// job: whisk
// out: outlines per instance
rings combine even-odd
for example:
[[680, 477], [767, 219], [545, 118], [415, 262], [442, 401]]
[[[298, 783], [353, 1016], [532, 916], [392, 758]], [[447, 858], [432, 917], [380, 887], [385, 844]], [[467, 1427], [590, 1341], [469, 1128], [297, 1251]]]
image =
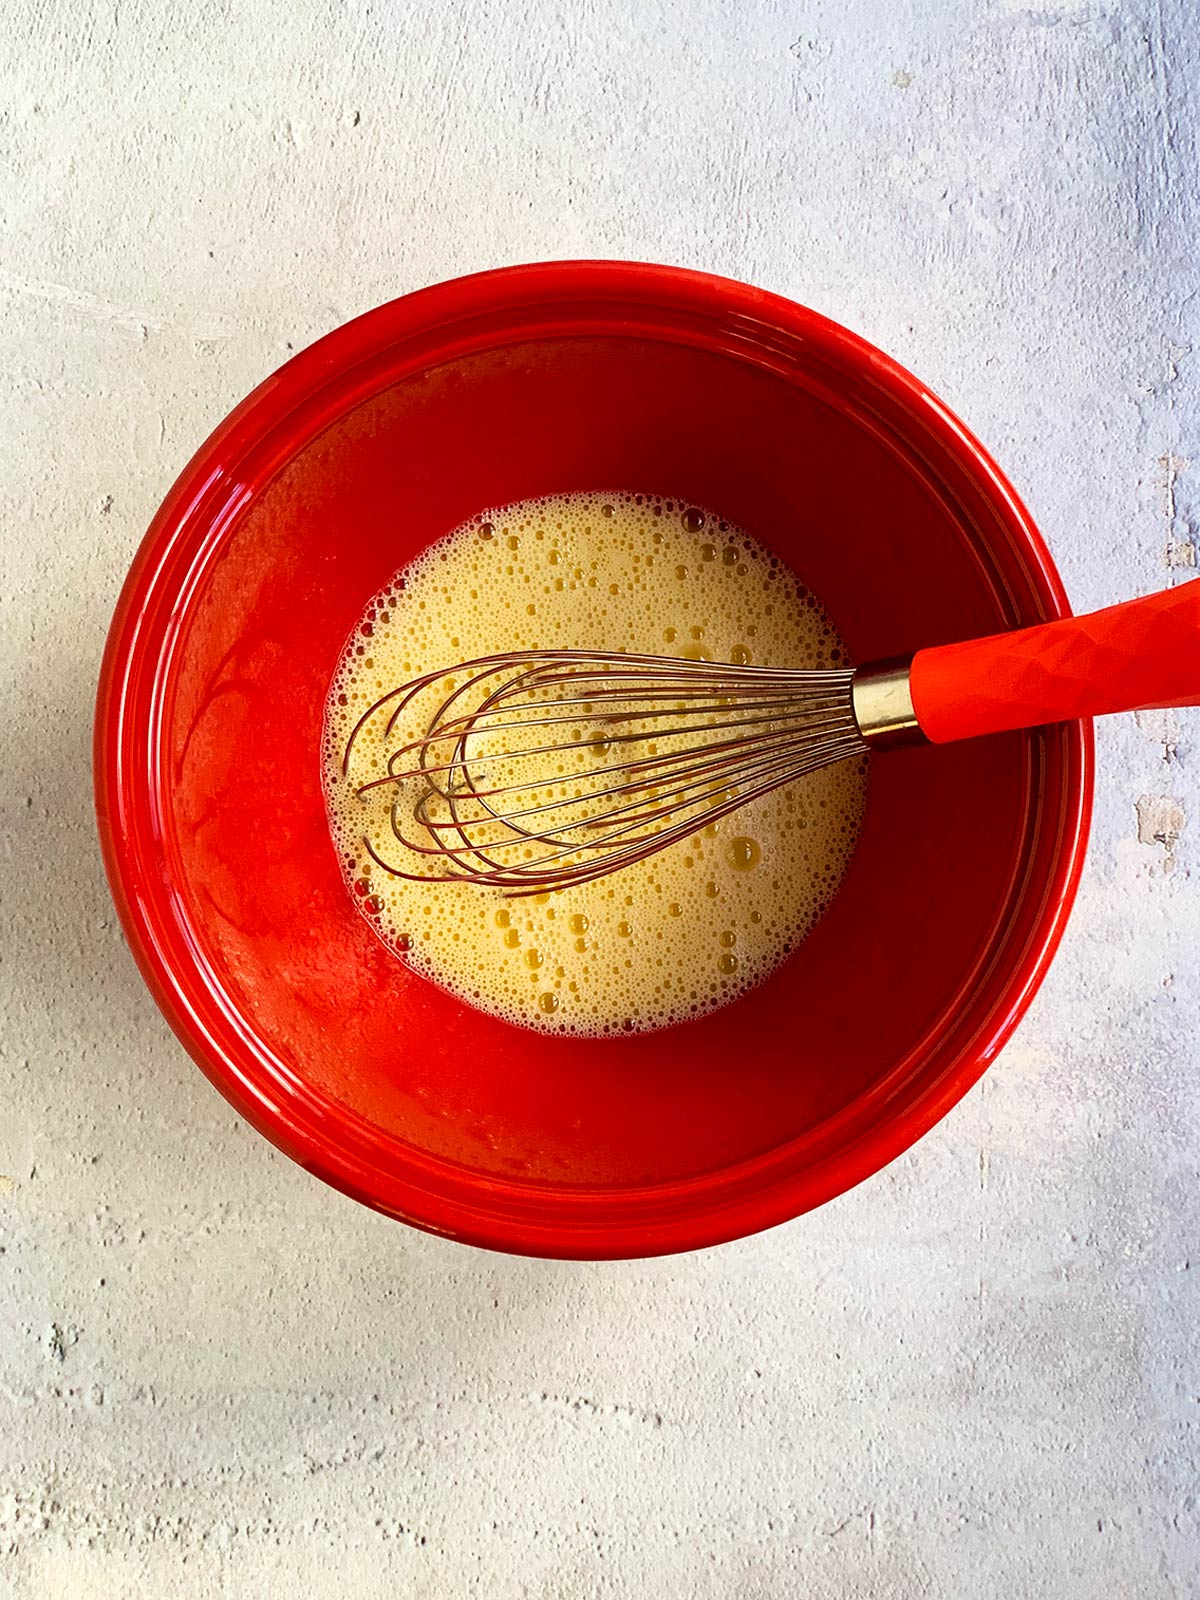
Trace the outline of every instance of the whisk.
[[1111, 712], [1200, 704], [1200, 578], [1172, 589], [1083, 616], [920, 651], [911, 657], [850, 668], [811, 670], [570, 649], [535, 649], [485, 656], [417, 678], [382, 695], [360, 718], [347, 741], [341, 770], [348, 776], [354, 745], [371, 718], [387, 714], [383, 747], [404, 722], [424, 730], [389, 749], [383, 772], [357, 786], [363, 802], [387, 798], [387, 840], [365, 834], [363, 847], [381, 868], [402, 878], [463, 880], [518, 895], [544, 893], [608, 875], [685, 839], [772, 791], [838, 761], [909, 744], [939, 743]]

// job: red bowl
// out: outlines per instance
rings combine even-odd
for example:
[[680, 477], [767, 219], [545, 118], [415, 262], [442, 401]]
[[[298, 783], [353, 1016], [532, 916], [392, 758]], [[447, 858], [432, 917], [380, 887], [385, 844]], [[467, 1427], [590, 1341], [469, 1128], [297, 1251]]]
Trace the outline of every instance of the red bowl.
[[349, 902], [326, 828], [318, 765], [319, 726], [331, 668], [367, 597], [426, 544], [484, 505], [581, 487], [641, 487], [714, 506], [774, 548], [825, 601], [857, 660], [1062, 615], [1063, 587], [1030, 517], [977, 441], [922, 384], [864, 341], [804, 308], [732, 281], [654, 265], [576, 261], [514, 268], [444, 283], [372, 311], [305, 350], [237, 407], [190, 462], [151, 525], [119, 600], [101, 672], [95, 736], [96, 795], [102, 846], [116, 905], [145, 978], [179, 1037], [219, 1089], [267, 1138], [334, 1186], [413, 1225], [480, 1245], [549, 1256], [622, 1258], [711, 1245], [798, 1215], [875, 1172], [931, 1127], [983, 1072], [1027, 1006], [1063, 932], [1084, 854], [1092, 786], [1089, 725], [884, 756], [876, 762], [864, 834], [840, 894], [816, 931], [764, 987], [711, 1017], [655, 1035], [581, 1043], [531, 1034], [479, 1013], [412, 974], [385, 952]]

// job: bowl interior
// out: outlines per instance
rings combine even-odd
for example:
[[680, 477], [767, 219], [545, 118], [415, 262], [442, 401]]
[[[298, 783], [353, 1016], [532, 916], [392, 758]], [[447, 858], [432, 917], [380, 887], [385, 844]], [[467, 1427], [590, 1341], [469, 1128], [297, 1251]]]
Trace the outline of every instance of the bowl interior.
[[962, 471], [866, 370], [836, 373], [820, 357], [753, 360], [669, 338], [623, 333], [532, 338], [459, 354], [377, 386], [236, 494], [177, 583], [156, 692], [160, 713], [154, 825], [176, 938], [210, 994], [206, 1066], [272, 1136], [311, 1163], [311, 1143], [280, 1131], [302, 1124], [358, 1162], [354, 1180], [314, 1164], [362, 1197], [426, 1225], [443, 1226], [457, 1196], [474, 1211], [466, 1236], [512, 1243], [523, 1215], [552, 1204], [566, 1231], [578, 1209], [582, 1253], [602, 1253], [605, 1216], [655, 1249], [658, 1208], [708, 1207], [695, 1242], [738, 1229], [711, 1218], [750, 1188], [790, 1190], [780, 1215], [843, 1187], [882, 1158], [852, 1155], [874, 1127], [911, 1120], [905, 1144], [983, 1067], [961, 1068], [981, 1028], [996, 1030], [995, 973], [1018, 967], [1061, 850], [1071, 749], [1063, 731], [881, 756], [875, 762], [865, 831], [841, 892], [815, 932], [762, 989], [688, 1027], [614, 1041], [564, 1041], [533, 1035], [483, 1015], [414, 976], [382, 948], [349, 903], [325, 826], [317, 756], [322, 707], [333, 664], [367, 597], [427, 543], [482, 506], [577, 487], [643, 487], [712, 505], [778, 552], [827, 605], [857, 661], [889, 655], [1046, 614], [1046, 581], [1016, 542], [991, 486]]

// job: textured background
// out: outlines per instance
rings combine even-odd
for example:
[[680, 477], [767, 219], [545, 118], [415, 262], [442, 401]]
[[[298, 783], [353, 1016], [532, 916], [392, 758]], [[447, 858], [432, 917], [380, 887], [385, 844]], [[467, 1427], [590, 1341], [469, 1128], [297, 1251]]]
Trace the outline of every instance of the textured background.
[[0, 47], [0, 621], [5, 691], [0, 702], [0, 1594], [23, 1597], [631, 1596], [1190, 1596], [1200, 1584], [1197, 1159], [1200, 1142], [1200, 713], [1120, 719], [1100, 729], [1097, 823], [1080, 901], [1060, 958], [1019, 1034], [984, 1081], [917, 1150], [815, 1216], [712, 1253], [648, 1264], [576, 1266], [494, 1258], [404, 1231], [322, 1188], [239, 1123], [169, 1036], [122, 947], [96, 857], [88, 784], [90, 704], [102, 639], [123, 572], [168, 481], [230, 405], [297, 347], [371, 304], [452, 273], [515, 260], [587, 254], [663, 259], [729, 273], [806, 301], [872, 338], [926, 378], [990, 444], [1039, 519], [1078, 607], [1193, 577], [1200, 517], [1196, 124], [1200, 61], [1192, 0], [629, 1], [298, 4], [8, 0]]

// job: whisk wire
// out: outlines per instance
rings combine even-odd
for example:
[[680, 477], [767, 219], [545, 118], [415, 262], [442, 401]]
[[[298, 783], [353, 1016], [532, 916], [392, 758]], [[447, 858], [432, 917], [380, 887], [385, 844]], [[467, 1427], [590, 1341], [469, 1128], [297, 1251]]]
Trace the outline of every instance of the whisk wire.
[[[565, 845], [544, 855], [535, 861], [512, 864], [496, 861], [484, 848], [468, 839], [467, 846], [471, 856], [485, 864], [483, 872], [453, 847], [443, 851], [464, 869], [454, 876], [505, 888], [520, 894], [533, 894], [602, 877], [695, 834], [697, 822], [687, 818], [660, 833], [630, 840], [623, 837], [638, 824], [630, 823], [603, 836], [588, 848], [614, 847], [605, 857], [581, 864], [571, 859], [579, 854], [577, 845]], [[703, 823], [713, 823], [779, 787], [858, 751], [858, 743], [849, 741], [842, 747], [827, 746], [815, 758], [798, 762], [706, 811]], [[569, 865], [556, 871], [546, 869], [565, 859]]]
[[[424, 675], [383, 695], [358, 718], [343, 753], [342, 770], [348, 778], [355, 743], [372, 719], [387, 711], [384, 746], [421, 694], [444, 685], [431, 714], [385, 758], [386, 771], [355, 786], [363, 801], [391, 786], [387, 833], [411, 863], [368, 834], [363, 840], [371, 860], [396, 877], [465, 880], [532, 895], [605, 876], [689, 837], [779, 787], [866, 748], [852, 711], [850, 669], [784, 669], [622, 653], [534, 650], [480, 658]], [[409, 868], [435, 862], [442, 871]]]

